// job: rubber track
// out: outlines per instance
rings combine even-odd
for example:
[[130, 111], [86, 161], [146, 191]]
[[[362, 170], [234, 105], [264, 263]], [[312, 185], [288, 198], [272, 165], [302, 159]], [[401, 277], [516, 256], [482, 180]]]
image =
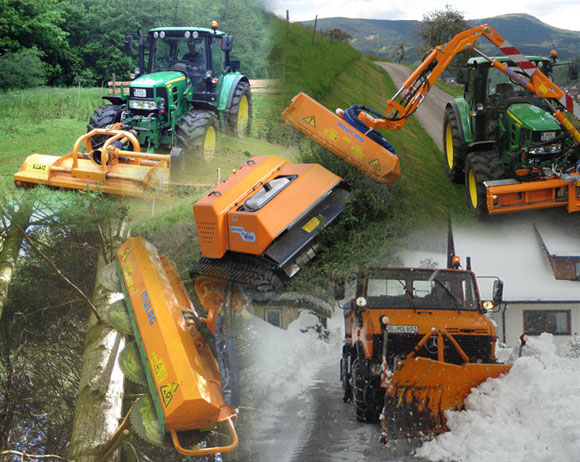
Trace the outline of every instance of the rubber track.
[[239, 284], [256, 288], [259, 292], [272, 291], [278, 292], [284, 288], [284, 284], [279, 276], [272, 270], [256, 264], [244, 262], [236, 262], [229, 260], [218, 260], [202, 257], [199, 262], [195, 264], [190, 268], [189, 273], [192, 278], [196, 275], [203, 275], [221, 278], [235, 282]]

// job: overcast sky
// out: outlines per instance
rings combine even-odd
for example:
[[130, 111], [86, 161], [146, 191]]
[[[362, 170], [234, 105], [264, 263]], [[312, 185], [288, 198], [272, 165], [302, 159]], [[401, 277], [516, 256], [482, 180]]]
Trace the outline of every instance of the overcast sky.
[[443, 10], [447, 3], [454, 9], [463, 13], [465, 18], [469, 20], [513, 13], [524, 13], [529, 14], [552, 26], [564, 29], [580, 31], [580, 0], [514, 0], [510, 1], [500, 0], [465, 0], [461, 2], [440, 0], [426, 2], [425, 0], [273, 0], [266, 0], [269, 5], [269, 9], [281, 17], [285, 17], [285, 11], [289, 9], [291, 21], [297, 21], [314, 19], [317, 14], [319, 18], [338, 17], [363, 18], [397, 20], [421, 20], [424, 13], [437, 10]]

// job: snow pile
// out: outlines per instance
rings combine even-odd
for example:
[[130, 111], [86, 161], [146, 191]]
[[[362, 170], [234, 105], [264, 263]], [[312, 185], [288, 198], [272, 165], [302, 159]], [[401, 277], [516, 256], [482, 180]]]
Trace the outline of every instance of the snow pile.
[[299, 396], [312, 384], [318, 371], [320, 365], [330, 360], [337, 363], [341, 353], [341, 344], [343, 337], [343, 327], [333, 319], [328, 320], [329, 329], [325, 329], [314, 314], [307, 311], [301, 311], [299, 318], [290, 324], [287, 330], [283, 330], [257, 318], [252, 319], [255, 340], [254, 349], [254, 365], [251, 369], [251, 384], [253, 399], [262, 402], [279, 403], [291, 398]]
[[465, 401], [466, 411], [446, 413], [447, 421], [450, 431], [423, 445], [416, 451], [416, 455], [432, 461], [476, 462], [486, 461], [503, 462], [570, 462], [580, 460], [580, 426], [577, 421], [580, 410], [580, 359], [557, 356], [551, 334], [544, 334], [538, 338], [530, 339], [523, 350], [521, 358], [516, 359], [510, 372], [503, 377], [487, 380], [471, 393]]

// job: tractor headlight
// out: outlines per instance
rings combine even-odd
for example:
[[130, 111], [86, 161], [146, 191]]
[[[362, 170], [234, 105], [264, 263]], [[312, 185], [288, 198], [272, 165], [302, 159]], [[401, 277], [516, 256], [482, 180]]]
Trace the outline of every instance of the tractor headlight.
[[561, 152], [561, 144], [557, 143], [553, 144], [545, 145], [542, 146], [532, 147], [529, 150], [529, 154], [533, 155], [552, 154], [557, 154]]
[[130, 100], [129, 103], [129, 108], [132, 109], [136, 109], [153, 110], [158, 109], [158, 105], [156, 101], [152, 100]]

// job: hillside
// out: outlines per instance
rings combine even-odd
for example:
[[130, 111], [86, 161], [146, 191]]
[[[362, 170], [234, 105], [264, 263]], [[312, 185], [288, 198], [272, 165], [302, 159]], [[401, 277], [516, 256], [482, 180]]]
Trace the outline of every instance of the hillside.
[[[525, 54], [548, 55], [551, 49], [557, 49], [561, 59], [569, 60], [580, 54], [580, 32], [564, 30], [547, 25], [536, 18], [526, 14], [512, 14], [500, 16], [467, 20], [472, 25], [489, 24]], [[318, 19], [317, 29], [324, 31], [337, 27], [346, 31], [353, 37], [352, 45], [363, 54], [370, 54], [395, 60], [394, 48], [403, 41], [410, 50], [408, 61], [413, 62], [420, 58], [411, 52], [420, 42], [417, 32], [420, 22], [415, 20], [392, 20], [358, 19], [336, 17]], [[315, 21], [305, 21], [305, 25], [312, 26]]]

